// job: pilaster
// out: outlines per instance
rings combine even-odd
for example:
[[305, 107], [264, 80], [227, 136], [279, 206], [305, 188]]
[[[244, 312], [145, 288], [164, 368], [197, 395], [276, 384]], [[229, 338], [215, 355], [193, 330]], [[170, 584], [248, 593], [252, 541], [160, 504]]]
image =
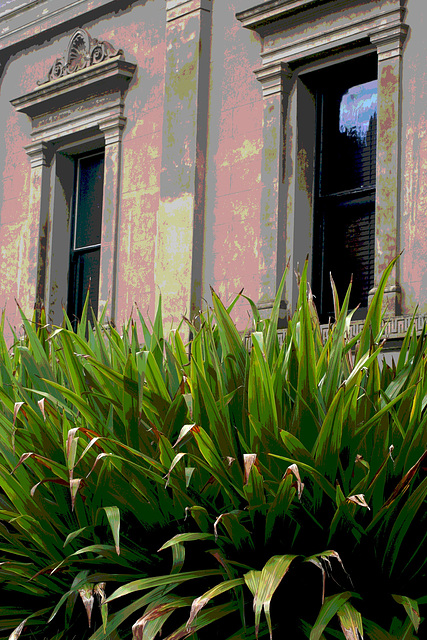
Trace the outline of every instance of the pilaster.
[[49, 233], [49, 208], [50, 186], [50, 166], [53, 155], [52, 144], [44, 142], [36, 142], [25, 147], [26, 152], [30, 159], [31, 165], [30, 185], [29, 208], [29, 220], [39, 220], [39, 241], [37, 249], [37, 256], [35, 268], [36, 272], [35, 277], [31, 279], [36, 282], [36, 295], [35, 308], [38, 314], [44, 305], [47, 274], [46, 268], [47, 260], [47, 249]]
[[[262, 192], [260, 222], [260, 250], [262, 257], [260, 295], [258, 306], [262, 314], [268, 315], [271, 310], [277, 289], [285, 267], [284, 206], [284, 186], [283, 182], [284, 166], [284, 123], [287, 110], [292, 75], [287, 65], [283, 61], [264, 66], [254, 72], [262, 86], [264, 107], [263, 130], [263, 144], [261, 178], [263, 187]], [[286, 303], [282, 300], [282, 306], [286, 309]]]
[[197, 314], [201, 304], [205, 194], [205, 173], [207, 138], [211, 29], [211, 0], [166, 0], [166, 47], [162, 163], [160, 186], [160, 202], [157, 225], [155, 279], [157, 296], [162, 294], [165, 321], [176, 317], [176, 309], [184, 309], [189, 316]]
[[[402, 50], [408, 29], [407, 25], [399, 24], [378, 31], [371, 35], [370, 42], [377, 47], [378, 61], [378, 114], [376, 200], [375, 235], [376, 251], [374, 285], [369, 295], [370, 301], [375, 292], [382, 274], [390, 262], [399, 252], [399, 229], [401, 198], [401, 100]], [[392, 317], [400, 314], [400, 300], [399, 267], [396, 266], [389, 279], [385, 295], [387, 306], [386, 314]]]
[[105, 161], [101, 243], [99, 302], [99, 312], [101, 314], [107, 304], [107, 316], [109, 320], [114, 320], [116, 316], [118, 273], [118, 236], [120, 209], [120, 186], [122, 151], [122, 136], [126, 121], [125, 116], [117, 115], [98, 124], [99, 128], [104, 135], [105, 141]]

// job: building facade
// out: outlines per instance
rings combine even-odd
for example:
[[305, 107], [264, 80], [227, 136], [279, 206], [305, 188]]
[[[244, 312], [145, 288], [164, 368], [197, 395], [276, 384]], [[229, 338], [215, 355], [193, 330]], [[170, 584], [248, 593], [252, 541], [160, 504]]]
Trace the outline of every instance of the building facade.
[[[403, 252], [389, 282], [386, 295], [392, 335], [402, 333], [415, 311], [418, 324], [427, 312], [427, 68], [425, 0], [267, 0], [257, 3], [247, 0], [5, 0], [0, 8], [0, 128], [4, 142], [0, 149], [0, 199], [1, 303], [12, 326], [20, 324], [15, 298], [27, 314], [44, 306], [50, 323], [61, 323], [63, 306], [71, 317], [78, 316], [89, 282], [92, 307], [119, 325], [129, 317], [136, 302], [142, 312], [152, 317], [160, 294], [168, 326], [176, 326], [183, 315], [196, 316], [212, 286], [226, 303], [242, 289], [267, 314], [288, 259], [291, 263], [282, 305], [284, 314], [296, 305], [296, 268], [309, 256], [312, 287], [321, 318], [326, 323], [333, 314], [329, 277], [331, 272], [342, 296], [353, 275], [352, 306], [362, 315], [389, 260]], [[249, 323], [249, 305], [242, 297], [233, 309], [240, 329]]]

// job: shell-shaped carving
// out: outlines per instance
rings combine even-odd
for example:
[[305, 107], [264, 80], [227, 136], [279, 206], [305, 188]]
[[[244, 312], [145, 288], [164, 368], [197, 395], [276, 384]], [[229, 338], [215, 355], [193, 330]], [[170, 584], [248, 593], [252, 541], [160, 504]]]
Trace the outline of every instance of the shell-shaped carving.
[[90, 39], [88, 33], [80, 28], [74, 34], [70, 42], [68, 50], [67, 61], [68, 72], [72, 73], [84, 68], [90, 64]]
[[83, 29], [77, 29], [72, 36], [69, 43], [66, 55], [62, 58], [58, 58], [50, 69], [46, 79], [37, 82], [38, 86], [44, 84], [93, 65], [98, 64], [109, 58], [123, 54], [123, 50], [115, 50], [111, 44], [105, 41], [99, 42], [96, 38], [91, 38], [87, 31]]

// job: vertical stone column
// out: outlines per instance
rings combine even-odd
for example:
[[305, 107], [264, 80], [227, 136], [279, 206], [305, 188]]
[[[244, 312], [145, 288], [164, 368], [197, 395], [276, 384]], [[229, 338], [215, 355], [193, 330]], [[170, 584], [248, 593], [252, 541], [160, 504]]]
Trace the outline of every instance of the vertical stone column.
[[26, 153], [30, 157], [31, 167], [29, 204], [29, 220], [39, 220], [38, 246], [31, 249], [29, 257], [29, 276], [36, 284], [36, 290], [35, 307], [38, 317], [47, 297], [46, 293], [47, 269], [48, 258], [47, 254], [49, 227], [50, 170], [50, 165], [53, 153], [51, 144], [42, 141], [33, 143], [25, 147]]
[[107, 310], [106, 318], [111, 321], [116, 321], [118, 262], [118, 238], [120, 207], [121, 149], [122, 135], [126, 120], [125, 116], [118, 115], [99, 123], [99, 128], [105, 135], [105, 157], [101, 244], [100, 273], [98, 313], [101, 314], [107, 304]]
[[191, 317], [198, 313], [201, 304], [205, 194], [205, 172], [207, 136], [211, 31], [211, 0], [166, 0], [166, 47], [164, 113], [162, 137], [162, 166], [160, 182], [160, 201], [157, 224], [155, 275], [156, 297], [161, 293], [165, 320], [170, 321], [183, 311]]
[[[289, 94], [291, 87], [291, 74], [286, 64], [282, 62], [267, 65], [255, 71], [256, 77], [262, 83], [264, 106], [263, 133], [263, 145], [261, 179], [263, 187], [262, 192], [260, 222], [260, 250], [262, 258], [260, 296], [257, 306], [263, 315], [268, 317], [271, 310], [278, 286], [286, 264], [285, 247], [285, 202], [283, 178], [284, 173], [284, 119], [286, 114]], [[283, 299], [281, 307], [286, 308], [286, 303]]]
[[[376, 243], [375, 272], [374, 288], [370, 291], [369, 298], [372, 299], [382, 274], [389, 263], [399, 252], [399, 234], [401, 191], [401, 95], [402, 49], [408, 29], [407, 25], [399, 24], [371, 35], [370, 40], [376, 46], [378, 55], [378, 109], [377, 154], [375, 238]], [[394, 316], [400, 314], [400, 304], [399, 265], [397, 265], [389, 279], [385, 297], [387, 304], [387, 315]]]

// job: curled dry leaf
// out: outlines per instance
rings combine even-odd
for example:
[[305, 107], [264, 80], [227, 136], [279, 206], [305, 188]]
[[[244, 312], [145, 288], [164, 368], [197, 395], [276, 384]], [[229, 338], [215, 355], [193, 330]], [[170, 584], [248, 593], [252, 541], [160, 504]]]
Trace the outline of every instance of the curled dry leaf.
[[287, 477], [288, 475], [292, 474], [295, 476], [296, 480], [296, 486], [298, 498], [300, 501], [304, 487], [304, 483], [302, 483], [298, 467], [296, 464], [291, 464], [287, 469], [284, 475], [283, 474], [283, 479]]
[[48, 458], [40, 455], [33, 452], [27, 452], [22, 454], [17, 464], [11, 472], [12, 475], [19, 466], [29, 458], [32, 458], [38, 462], [42, 465], [51, 470], [53, 465], [48, 463], [53, 462]]
[[169, 603], [163, 603], [153, 607], [153, 608], [148, 611], [133, 624], [132, 629], [133, 637], [132, 635], [132, 640], [143, 640], [144, 630], [148, 622], [156, 619], [172, 611], [173, 611], [177, 606]]
[[46, 420], [45, 403], [45, 398], [43, 398], [38, 401], [38, 405], [40, 409], [43, 416], [43, 419]]
[[43, 479], [32, 487], [30, 493], [31, 497], [33, 497], [38, 487], [43, 484], [49, 482], [51, 482], [65, 486], [68, 486], [69, 484], [67, 481], [59, 478], [53, 477], [48, 477], [50, 478], [45, 478]]
[[217, 540], [218, 536], [217, 528], [222, 518], [226, 515], [229, 515], [226, 513], [222, 513], [224, 514], [220, 514], [216, 519], [213, 526], [214, 532], [215, 540]]
[[111, 453], [99, 453], [94, 462], [92, 467], [86, 476], [86, 480], [89, 476], [94, 470], [99, 460], [103, 459], [105, 457], [112, 455]]
[[355, 494], [355, 495], [347, 497], [346, 500], [348, 502], [352, 502], [358, 505], [366, 508], [370, 511], [370, 508], [365, 499], [365, 498], [364, 494]]
[[18, 640], [23, 630], [25, 625], [28, 618], [26, 618], [19, 624], [9, 637], [9, 639], [7, 640]]
[[214, 597], [244, 584], [244, 578], [236, 578], [236, 579], [225, 581], [216, 585], [197, 598], [193, 600], [189, 618], [186, 624], [186, 629], [189, 633], [193, 625], [192, 624], [200, 610]]
[[304, 562], [309, 562], [313, 564], [319, 568], [322, 573], [322, 606], [325, 600], [325, 592], [326, 574], [332, 578], [332, 566], [329, 558], [335, 558], [340, 564], [342, 569], [349, 580], [350, 584], [352, 584], [351, 577], [347, 572], [339, 555], [336, 551], [332, 550], [328, 550], [321, 553], [316, 554], [305, 559]]
[[186, 436], [193, 431], [198, 434], [199, 430], [200, 430], [197, 424], [193, 423], [193, 424], [184, 425], [181, 429], [178, 438], [173, 446], [174, 449], [185, 437]]
[[75, 427], [77, 428], [73, 428], [68, 431], [67, 440], [67, 448], [66, 446], [67, 452], [67, 457], [69, 457], [72, 443], [74, 439], [76, 433], [79, 429], [79, 427]]
[[244, 485], [248, 484], [250, 472], [254, 464], [257, 464], [257, 454], [251, 453], [249, 454], [243, 454], [244, 464]]
[[25, 403], [23, 402], [15, 402], [14, 406], [13, 425], [14, 427], [16, 421], [17, 415], [20, 409]]
[[96, 594], [99, 598], [101, 606], [102, 605], [106, 599], [105, 589], [106, 585], [105, 581], [100, 583], [96, 584], [94, 588], [94, 594]]
[[91, 627], [91, 618], [94, 601], [94, 593], [92, 584], [86, 584], [83, 588], [79, 589], [79, 593], [85, 608], [87, 614], [88, 620], [88, 626]]
[[189, 618], [186, 625], [186, 630], [190, 633], [192, 623], [199, 612], [209, 601], [209, 598], [205, 597], [199, 597], [194, 600], [192, 604]]

